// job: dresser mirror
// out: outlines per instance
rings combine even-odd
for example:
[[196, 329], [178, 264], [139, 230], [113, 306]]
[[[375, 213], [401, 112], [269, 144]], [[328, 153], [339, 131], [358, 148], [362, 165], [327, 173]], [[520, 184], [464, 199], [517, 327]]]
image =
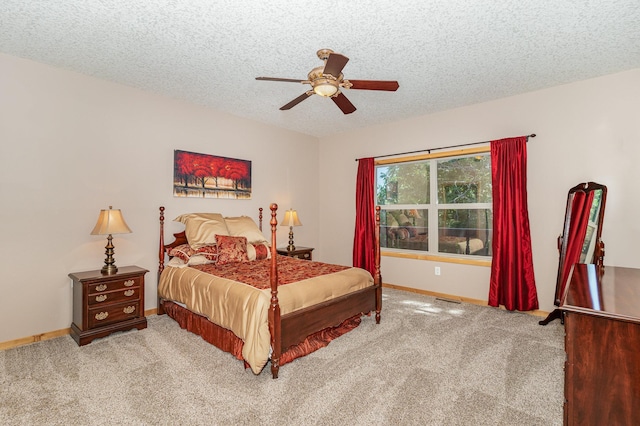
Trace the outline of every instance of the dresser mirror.
[[[606, 199], [607, 188], [603, 185], [592, 182], [578, 184], [569, 190], [567, 200], [564, 223], [563, 232], [558, 238], [559, 262], [556, 285], [554, 304], [559, 307], [571, 268], [576, 263], [590, 263], [602, 265], [604, 254], [604, 244], [601, 240], [601, 235]], [[553, 310], [540, 324], [545, 325], [554, 319], [561, 318], [561, 312], [558, 308]]]

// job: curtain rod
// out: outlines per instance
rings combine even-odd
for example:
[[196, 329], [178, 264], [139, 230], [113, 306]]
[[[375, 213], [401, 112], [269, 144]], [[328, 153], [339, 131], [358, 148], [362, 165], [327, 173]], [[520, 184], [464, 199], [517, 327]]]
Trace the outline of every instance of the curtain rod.
[[[374, 157], [375, 159], [388, 157], [400, 155], [404, 155], [424, 152], [431, 153], [431, 151], [455, 148], [474, 145], [485, 144], [492, 142], [490, 141], [483, 141], [481, 142], [476, 142], [442, 147], [427, 149], [412, 151], [383, 155]], [[536, 134], [533, 133], [529, 135], [526, 135], [527, 139], [532, 138], [536, 137]], [[355, 159], [355, 161], [359, 161], [359, 159]]]

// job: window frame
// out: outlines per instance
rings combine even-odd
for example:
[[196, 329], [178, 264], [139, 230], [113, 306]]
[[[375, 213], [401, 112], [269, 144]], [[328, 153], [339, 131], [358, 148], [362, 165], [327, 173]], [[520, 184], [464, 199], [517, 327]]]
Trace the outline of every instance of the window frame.
[[[376, 186], [374, 190], [377, 199], [377, 168], [381, 166], [429, 160], [430, 162], [429, 171], [430, 199], [427, 205], [416, 205], [396, 204], [380, 205], [381, 210], [391, 210], [409, 208], [417, 208], [421, 209], [428, 208], [427, 229], [439, 228], [438, 211], [449, 209], [488, 209], [493, 213], [492, 202], [486, 203], [470, 203], [438, 204], [437, 160], [450, 158], [463, 157], [475, 154], [490, 154], [490, 145], [471, 148], [402, 157], [379, 159], [374, 162], [376, 169]], [[444, 262], [476, 265], [483, 266], [491, 266], [492, 255], [473, 255], [438, 252], [438, 232], [428, 232], [428, 243], [429, 251], [412, 250], [406, 249], [381, 247], [381, 255], [392, 257], [426, 260], [434, 260]]]

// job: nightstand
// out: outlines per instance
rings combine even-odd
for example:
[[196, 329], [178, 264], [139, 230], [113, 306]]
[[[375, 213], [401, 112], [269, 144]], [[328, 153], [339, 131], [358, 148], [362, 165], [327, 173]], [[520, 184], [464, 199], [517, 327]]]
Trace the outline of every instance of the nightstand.
[[72, 273], [68, 275], [73, 281], [73, 322], [71, 326], [71, 336], [79, 346], [87, 344], [97, 338], [101, 338], [118, 331], [124, 331], [136, 328], [140, 330], [147, 327], [147, 321], [144, 315], [144, 277], [148, 270], [134, 266], [118, 267], [117, 274], [105, 275], [99, 270]]
[[307, 260], [312, 260], [312, 252], [315, 248], [307, 247], [297, 247], [292, 251], [288, 251], [286, 247], [282, 248], [277, 248], [277, 253], [281, 255]]

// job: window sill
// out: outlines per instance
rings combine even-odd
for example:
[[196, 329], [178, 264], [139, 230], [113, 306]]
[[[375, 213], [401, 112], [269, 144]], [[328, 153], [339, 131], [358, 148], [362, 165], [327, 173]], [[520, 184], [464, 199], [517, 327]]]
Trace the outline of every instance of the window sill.
[[391, 251], [386, 251], [382, 249], [380, 254], [382, 256], [404, 258], [410, 259], [434, 261], [446, 263], [451, 263], [491, 267], [491, 262], [490, 258], [486, 260], [484, 259], [474, 259], [458, 257], [452, 257], [441, 255], [425, 254]]

